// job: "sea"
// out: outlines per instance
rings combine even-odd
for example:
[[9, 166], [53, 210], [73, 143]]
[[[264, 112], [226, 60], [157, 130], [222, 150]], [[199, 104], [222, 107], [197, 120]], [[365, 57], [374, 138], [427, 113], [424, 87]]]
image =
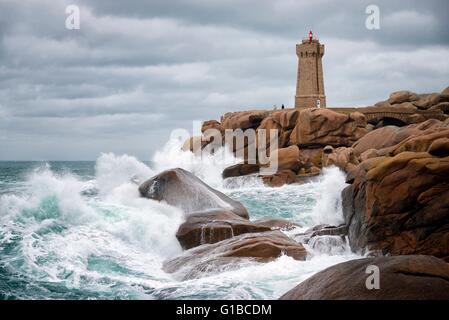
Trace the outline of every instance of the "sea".
[[179, 141], [172, 140], [155, 153], [150, 161], [142, 161], [132, 156], [101, 153], [96, 161], [58, 161], [0, 162], [0, 299], [275, 299], [314, 274], [330, 266], [361, 257], [351, 251], [344, 241], [328, 241], [333, 239], [325, 238], [305, 246], [309, 253], [306, 261], [297, 261], [284, 255], [269, 263], [245, 262], [238, 268], [233, 267], [214, 273], [208, 273], [198, 279], [184, 280], [181, 274], [163, 272], [162, 263], [181, 254], [182, 250], [175, 236], [178, 227], [185, 219], [184, 211], [164, 203], [140, 197], [137, 188], [140, 183], [167, 169], [180, 167], [190, 171], [212, 187], [243, 203], [249, 211], [250, 219], [275, 218], [289, 219], [301, 226], [284, 232], [295, 240], [297, 235], [316, 225], [323, 224], [337, 225], [343, 222], [340, 192], [346, 186], [344, 175], [338, 168], [327, 168], [310, 182], [274, 188], [266, 187], [257, 176], [222, 179], [221, 172], [228, 165], [219, 153], [207, 156], [196, 156], [189, 152], [181, 151]]

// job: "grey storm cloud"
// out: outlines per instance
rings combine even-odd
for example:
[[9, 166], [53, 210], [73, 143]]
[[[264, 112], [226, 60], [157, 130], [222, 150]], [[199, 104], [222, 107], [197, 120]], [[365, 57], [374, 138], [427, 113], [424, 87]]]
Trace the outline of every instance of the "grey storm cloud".
[[[181, 127], [190, 129], [194, 120], [217, 119], [224, 112], [254, 108], [271, 108], [275, 105], [292, 105], [295, 88], [297, 60], [294, 46], [312, 28], [326, 47], [326, 53], [323, 59], [327, 100], [330, 106], [368, 105], [386, 98], [391, 91], [406, 89], [422, 92], [440, 91], [448, 85], [449, 73], [449, 1], [381, 1], [215, 0], [90, 1], [84, 0], [32, 0], [28, 1], [0, 0], [0, 159], [94, 159], [102, 152], [130, 153], [146, 161], [156, 149], [162, 146], [173, 129]], [[66, 7], [69, 3], [80, 7], [81, 30], [65, 29]], [[375, 3], [380, 9], [380, 30], [365, 29], [366, 6]]]

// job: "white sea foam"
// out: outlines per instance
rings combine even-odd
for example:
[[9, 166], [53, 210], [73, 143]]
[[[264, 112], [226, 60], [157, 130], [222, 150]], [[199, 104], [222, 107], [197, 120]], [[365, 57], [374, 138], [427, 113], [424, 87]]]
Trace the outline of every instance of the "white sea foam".
[[[5, 267], [36, 283], [40, 281], [55, 283], [69, 290], [75, 288], [85, 293], [87, 297], [160, 298], [218, 298], [231, 299], [276, 298], [296, 284], [318, 271], [331, 265], [358, 257], [337, 243], [333, 252], [326, 252], [318, 241], [308, 248], [312, 253], [308, 261], [296, 261], [288, 257], [281, 257], [267, 264], [245, 263], [236, 270], [229, 270], [188, 281], [181, 281], [162, 271], [162, 261], [182, 253], [175, 234], [184, 217], [180, 210], [162, 203], [140, 197], [136, 185], [165, 169], [179, 167], [193, 172], [210, 185], [241, 201], [248, 207], [252, 219], [264, 217], [288, 218], [301, 223], [305, 228], [322, 223], [337, 224], [342, 221], [340, 192], [344, 185], [344, 175], [336, 168], [326, 169], [315, 181], [301, 185], [290, 185], [277, 188], [266, 188], [256, 176], [250, 179], [240, 178], [222, 181], [221, 172], [228, 164], [220, 162], [217, 155], [198, 159], [189, 152], [181, 152], [179, 142], [169, 141], [162, 151], [155, 153], [152, 168], [130, 156], [125, 155], [103, 154], [97, 159], [95, 179], [87, 181], [69, 173], [57, 174], [47, 165], [30, 172], [20, 194], [5, 194], [0, 197], [0, 245], [14, 245], [14, 249], [2, 255], [2, 262]], [[22, 297], [33, 297], [31, 293], [24, 292]]]

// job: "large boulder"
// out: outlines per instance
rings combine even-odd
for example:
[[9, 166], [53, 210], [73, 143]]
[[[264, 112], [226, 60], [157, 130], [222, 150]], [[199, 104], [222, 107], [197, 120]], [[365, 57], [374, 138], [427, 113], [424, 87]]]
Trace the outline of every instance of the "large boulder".
[[250, 111], [234, 112], [230, 112], [223, 115], [221, 121], [221, 126], [225, 129], [241, 129], [243, 130], [251, 128], [257, 128], [265, 117], [268, 115], [268, 111], [256, 110], [252, 110]]
[[356, 154], [360, 155], [367, 150], [371, 149], [375, 149], [377, 150], [393, 146], [397, 144], [412, 135], [422, 132], [413, 125], [404, 127], [391, 126], [387, 126], [376, 129], [368, 133], [356, 142], [352, 146]]
[[176, 234], [176, 236], [183, 249], [189, 249], [203, 244], [214, 243], [246, 233], [252, 233], [269, 231], [272, 229], [268, 226], [265, 226], [261, 224], [253, 223], [248, 220], [236, 215], [232, 212], [221, 209], [213, 209], [196, 213], [192, 213], [187, 216], [186, 220], [179, 228]]
[[291, 170], [281, 170], [272, 175], [266, 175], [262, 176], [263, 183], [267, 186], [272, 187], [278, 187], [282, 186], [286, 184], [291, 184], [296, 182], [297, 178], [296, 173]]
[[400, 104], [406, 102], [410, 102], [415, 101], [419, 98], [417, 94], [409, 91], [398, 91], [390, 94], [390, 96], [388, 100], [388, 103], [392, 105], [396, 104]]
[[239, 163], [228, 167], [223, 170], [222, 175], [223, 178], [235, 177], [240, 176], [258, 173], [260, 169], [260, 165], [259, 164]]
[[360, 155], [370, 149], [385, 150], [379, 154], [383, 154], [388, 153], [392, 147], [411, 137], [439, 131], [449, 128], [447, 123], [434, 119], [430, 119], [423, 122], [402, 127], [392, 126], [387, 126], [371, 131], [352, 145], [357, 155]]
[[190, 172], [180, 168], [176, 168], [165, 171], [142, 183], [139, 187], [139, 191], [142, 196], [151, 199], [159, 201], [164, 201], [169, 204], [182, 209], [188, 214], [194, 212], [205, 211], [213, 209], [222, 209], [230, 211], [243, 218], [248, 218], [248, 213], [246, 209], [241, 203], [230, 198], [224, 194], [210, 187]]
[[[352, 250], [357, 251], [361, 250], [395, 255], [408, 254], [426, 254], [449, 259], [449, 185], [447, 177], [449, 177], [449, 145], [446, 140], [434, 139], [432, 144], [424, 135], [420, 141], [415, 140], [401, 143], [393, 153], [396, 155], [371, 158], [361, 163], [352, 177], [347, 180], [353, 183], [342, 191], [344, 219], [349, 229], [349, 239]], [[404, 151], [415, 148], [423, 150], [427, 148], [425, 152]]]
[[198, 278], [212, 272], [219, 272], [224, 269], [237, 268], [244, 262], [270, 262], [282, 255], [286, 255], [298, 260], [305, 260], [307, 255], [305, 248], [300, 244], [291, 239], [281, 232], [276, 230], [262, 233], [247, 233], [222, 241], [212, 244], [207, 244], [185, 251], [182, 255], [164, 263], [163, 268], [165, 271], [171, 273], [178, 272], [182, 273], [184, 279]]
[[337, 146], [350, 146], [356, 141], [362, 137], [367, 133], [366, 124], [367, 126], [366, 117], [358, 112], [354, 112], [349, 115], [322, 108], [310, 108], [301, 111], [296, 125], [291, 135], [289, 144], [295, 144], [303, 146], [324, 146], [328, 145]]
[[433, 106], [438, 104], [441, 102], [449, 102], [449, 95], [445, 94], [435, 93], [425, 95], [421, 95], [421, 98], [418, 100], [413, 102], [414, 105], [420, 109], [428, 109]]
[[448, 113], [449, 115], [449, 102], [442, 102], [440, 103], [435, 105], [429, 108], [430, 111], [440, 111], [447, 115]]
[[[366, 258], [349, 261], [332, 266], [312, 276], [282, 296], [280, 300], [438, 300], [449, 300], [449, 264], [435, 257], [419, 255], [405, 256]], [[372, 273], [368, 266], [374, 266], [379, 268], [379, 289], [374, 288], [368, 289], [367, 283], [372, 284], [371, 280], [367, 279]]]
[[298, 146], [294, 145], [286, 148], [281, 148], [276, 150], [271, 154], [269, 160], [271, 164], [277, 161], [278, 165], [278, 171], [287, 170], [298, 171], [301, 166], [300, 155], [300, 151]]

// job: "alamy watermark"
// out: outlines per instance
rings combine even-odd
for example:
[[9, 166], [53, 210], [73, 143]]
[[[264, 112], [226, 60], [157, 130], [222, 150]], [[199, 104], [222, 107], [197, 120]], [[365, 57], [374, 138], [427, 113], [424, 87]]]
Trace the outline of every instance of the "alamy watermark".
[[379, 289], [380, 289], [380, 271], [378, 266], [374, 265], [368, 265], [365, 271], [366, 274], [369, 274], [365, 282], [365, 285], [368, 290]]
[[366, 7], [365, 12], [368, 16], [366, 18], [365, 23], [365, 27], [369, 30], [379, 30], [380, 28], [380, 10], [378, 6], [376, 5], [371, 4]]
[[80, 8], [76, 5], [68, 5], [66, 8], [65, 12], [67, 16], [65, 22], [65, 27], [69, 30], [79, 30], [81, 22], [80, 17]]

